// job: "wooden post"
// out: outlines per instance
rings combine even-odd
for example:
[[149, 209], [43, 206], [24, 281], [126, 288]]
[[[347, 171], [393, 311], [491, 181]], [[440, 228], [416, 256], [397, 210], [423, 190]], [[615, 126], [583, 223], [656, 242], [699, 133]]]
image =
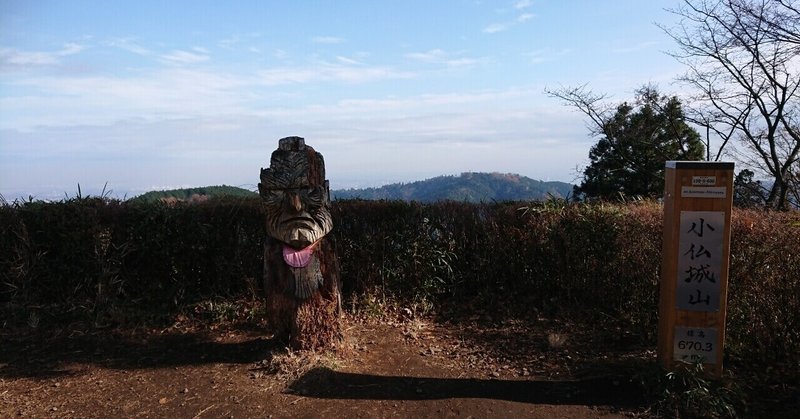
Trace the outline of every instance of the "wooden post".
[[261, 169], [260, 194], [264, 202], [268, 238], [265, 246], [264, 269], [267, 314], [270, 326], [277, 337], [287, 342], [295, 349], [316, 349], [335, 346], [342, 338], [340, 319], [341, 305], [339, 267], [334, 247], [327, 236], [333, 226], [330, 211], [329, 188], [322, 155], [306, 144], [302, 137], [288, 137], [279, 140], [279, 148], [272, 153], [269, 169]]
[[726, 315], [734, 164], [726, 162], [693, 162], [667, 161], [666, 166], [664, 206], [663, 253], [660, 288], [658, 338], [658, 359], [663, 368], [671, 370], [680, 362], [701, 362], [712, 375], [720, 377], [722, 373], [723, 350]]

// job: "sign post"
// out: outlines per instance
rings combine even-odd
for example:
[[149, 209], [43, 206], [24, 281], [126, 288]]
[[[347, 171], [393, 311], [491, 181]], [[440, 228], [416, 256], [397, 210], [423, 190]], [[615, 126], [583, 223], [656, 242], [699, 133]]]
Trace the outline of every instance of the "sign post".
[[672, 369], [676, 363], [685, 362], [690, 363], [701, 362], [714, 376], [721, 377], [725, 331], [730, 243], [730, 235], [734, 164], [727, 162], [697, 162], [667, 161], [666, 166], [664, 207], [663, 256], [660, 287], [658, 345], [658, 360], [664, 369]]

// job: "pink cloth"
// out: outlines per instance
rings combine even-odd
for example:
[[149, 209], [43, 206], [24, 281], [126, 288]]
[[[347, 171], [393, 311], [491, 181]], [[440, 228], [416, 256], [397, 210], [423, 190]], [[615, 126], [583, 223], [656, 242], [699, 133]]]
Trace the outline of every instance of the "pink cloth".
[[316, 243], [299, 250], [286, 245], [283, 246], [283, 257], [285, 262], [291, 267], [298, 268], [306, 267], [309, 263]]

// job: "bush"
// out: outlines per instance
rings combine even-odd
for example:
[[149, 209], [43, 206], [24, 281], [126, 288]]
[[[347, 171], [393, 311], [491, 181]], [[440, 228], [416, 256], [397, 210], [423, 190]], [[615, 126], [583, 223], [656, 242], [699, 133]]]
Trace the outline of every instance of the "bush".
[[[491, 309], [517, 304], [544, 312], [585, 315], [588, 320], [611, 319], [640, 337], [643, 344], [655, 343], [658, 284], [661, 260], [662, 206], [649, 201], [622, 205], [569, 203], [560, 200], [532, 203], [495, 203], [475, 204], [448, 202], [422, 205], [418, 203], [352, 200], [333, 202], [334, 229], [332, 235], [339, 256], [346, 300], [374, 304], [390, 303], [429, 308], [443, 302], [480, 301]], [[0, 206], [0, 301], [21, 305], [59, 305], [74, 313], [100, 314], [130, 304], [163, 310], [212, 298], [258, 293], [263, 273], [264, 213], [258, 198], [214, 199], [201, 204], [135, 204], [96, 198], [82, 198], [53, 203], [31, 202]], [[800, 214], [734, 209], [733, 218], [726, 348], [732, 363], [760, 359], [797, 369], [800, 347]]]
[[90, 197], [54, 203], [33, 202], [0, 207], [0, 230], [3, 238], [0, 242], [0, 259], [1, 275], [0, 299], [26, 305], [60, 305], [92, 312], [110, 308], [121, 303], [130, 302], [159, 307], [179, 304], [217, 295], [232, 296], [251, 288], [261, 276], [261, 263], [264, 234], [259, 202], [252, 200], [216, 200], [203, 205], [182, 205], [171, 207], [161, 204], [138, 205]]
[[644, 390], [655, 403], [651, 407], [653, 416], [658, 417], [681, 418], [737, 418], [741, 412], [745, 412], [747, 407], [743, 402], [745, 396], [738, 382], [729, 373], [720, 379], [711, 379], [701, 363], [686, 365], [666, 373], [662, 369], [644, 365], [637, 375]]
[[[739, 210], [734, 213], [733, 223], [727, 320], [726, 351], [732, 364], [754, 371], [767, 382], [776, 380], [780, 382], [788, 374], [791, 382], [783, 382], [778, 385], [800, 385], [800, 212], [768, 212], [753, 210]], [[761, 391], [769, 392], [768, 386], [760, 382], [752, 382], [753, 387], [761, 387]]]

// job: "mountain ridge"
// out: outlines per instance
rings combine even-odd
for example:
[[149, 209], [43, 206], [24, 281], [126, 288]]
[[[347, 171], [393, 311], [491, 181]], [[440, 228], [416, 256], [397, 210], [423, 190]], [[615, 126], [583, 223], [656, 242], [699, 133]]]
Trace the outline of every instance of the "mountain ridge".
[[510, 201], [543, 200], [550, 197], [565, 198], [572, 193], [573, 184], [557, 181], [542, 181], [511, 173], [465, 172], [458, 176], [446, 175], [408, 183], [396, 183], [374, 188], [332, 190], [332, 199], [398, 200], [428, 202], [448, 200], [453, 201], [480, 202], [485, 201]]
[[[483, 202], [488, 201], [520, 201], [543, 200], [553, 197], [564, 198], [571, 194], [574, 185], [558, 181], [542, 181], [511, 173], [464, 172], [459, 175], [444, 175], [418, 181], [385, 185], [380, 187], [340, 189], [331, 191], [331, 199], [398, 200], [424, 202], [449, 201]], [[151, 191], [130, 199], [135, 202], [200, 202], [225, 196], [246, 198], [257, 197], [258, 193], [246, 189], [224, 185], [156, 191]]]
[[257, 197], [258, 193], [246, 189], [233, 186], [223, 185], [211, 186], [150, 191], [132, 198], [128, 201], [137, 202], [166, 202], [187, 201], [191, 202], [204, 201], [210, 198], [227, 197]]

